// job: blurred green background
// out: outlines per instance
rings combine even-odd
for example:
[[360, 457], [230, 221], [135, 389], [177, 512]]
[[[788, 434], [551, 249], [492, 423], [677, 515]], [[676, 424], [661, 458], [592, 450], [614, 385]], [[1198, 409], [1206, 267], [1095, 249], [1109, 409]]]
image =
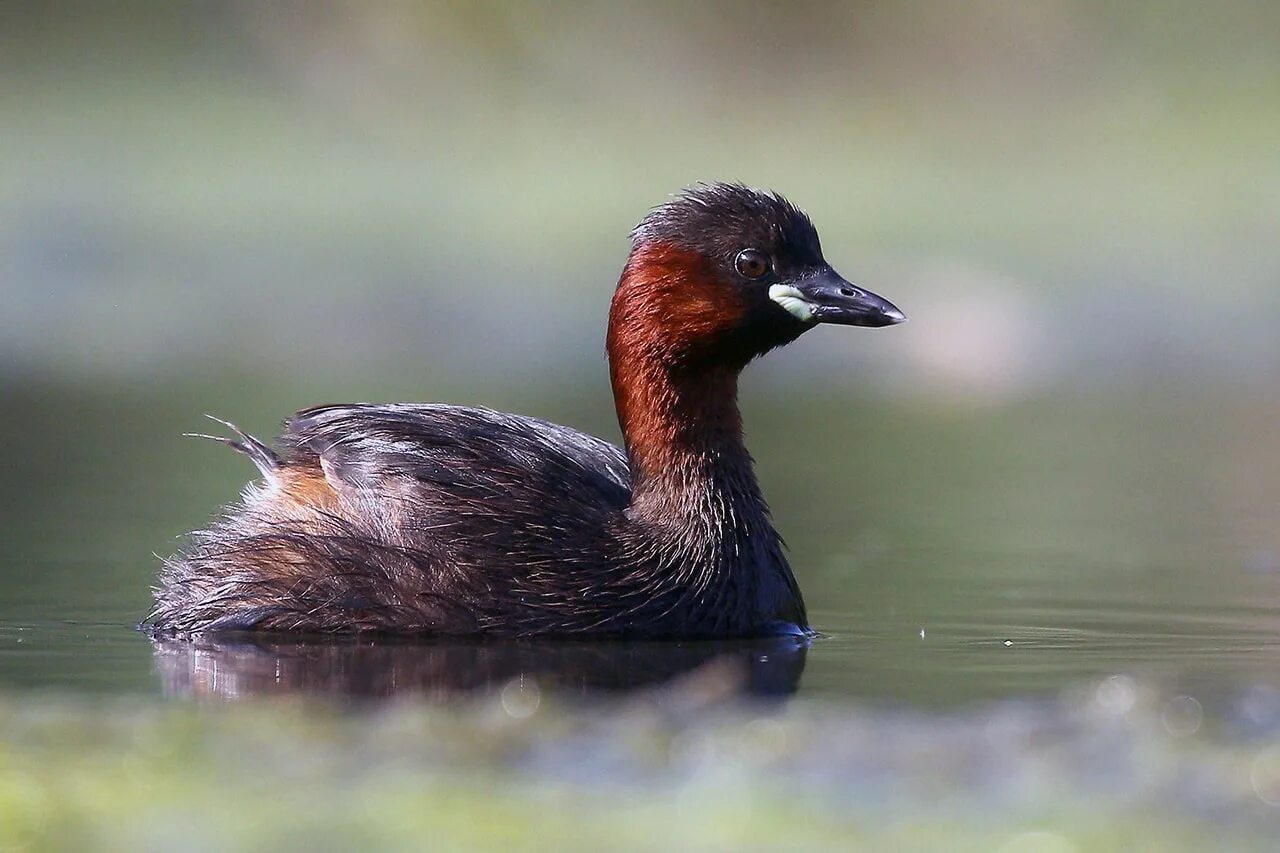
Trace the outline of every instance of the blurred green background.
[[792, 386], [826, 363], [823, 381], [972, 400], [1071, 385], [1153, 381], [1270, 385], [1280, 370], [1280, 256], [1274, 238], [1280, 228], [1280, 7], [1266, 3], [1125, 2], [646, 3], [328, 2], [9, 2], [0, 7], [0, 299], [0, 366], [11, 383], [67, 376], [134, 384], [238, 371], [249, 383], [275, 377], [369, 389], [371, 379], [404, 396], [431, 397], [445, 384], [599, 381], [606, 302], [627, 248], [626, 232], [646, 209], [694, 180], [735, 179], [785, 192], [814, 216], [836, 267], [905, 305], [914, 323], [889, 335], [817, 334], [759, 371]]

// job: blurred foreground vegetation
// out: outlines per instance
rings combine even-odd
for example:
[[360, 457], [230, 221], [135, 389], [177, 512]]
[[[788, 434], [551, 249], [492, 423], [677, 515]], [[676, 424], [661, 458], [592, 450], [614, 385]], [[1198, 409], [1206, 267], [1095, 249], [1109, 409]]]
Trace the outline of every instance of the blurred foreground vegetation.
[[1104, 683], [1067, 701], [1032, 705], [1004, 704], [963, 715], [928, 717], [801, 704], [782, 716], [769, 707], [700, 707], [678, 692], [657, 693], [605, 706], [566, 706], [536, 693], [536, 685], [513, 685], [492, 701], [433, 708], [410, 702], [344, 708], [284, 702], [201, 706], [113, 701], [94, 709], [53, 697], [0, 704], [0, 843], [5, 849], [92, 850], [595, 849], [652, 850], [858, 849], [1012, 851], [1270, 849], [1280, 822], [1280, 740], [1275, 733], [1196, 734], [1149, 685]]

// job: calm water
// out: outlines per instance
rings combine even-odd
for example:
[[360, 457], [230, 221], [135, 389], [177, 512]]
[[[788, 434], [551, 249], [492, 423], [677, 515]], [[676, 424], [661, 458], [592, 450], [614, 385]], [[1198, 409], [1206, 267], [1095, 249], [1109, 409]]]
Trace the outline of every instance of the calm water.
[[[172, 389], [10, 389], [2, 433], [11, 470], [0, 483], [0, 688], [157, 695], [291, 691], [374, 694], [413, 690], [445, 697], [499, 687], [520, 674], [573, 692], [655, 685], [721, 659], [756, 691], [929, 708], [955, 707], [989, 699], [1052, 696], [1085, 680], [1121, 673], [1151, 678], [1198, 697], [1210, 715], [1244, 691], [1280, 683], [1280, 407], [1252, 400], [1167, 394], [1092, 396], [969, 408], [937, 404], [769, 397], [747, 386], [744, 393], [750, 443], [821, 637], [806, 648], [793, 642], [656, 644], [594, 643], [284, 643], [260, 640], [155, 646], [132, 627], [146, 611], [158, 554], [234, 494], [253, 469], [229, 451], [179, 437], [211, 409], [263, 434], [289, 409], [324, 398], [404, 396], [344, 389], [265, 389], [224, 384]], [[564, 421], [613, 437], [607, 403], [500, 393], [440, 394], [436, 397], [482, 401]]]

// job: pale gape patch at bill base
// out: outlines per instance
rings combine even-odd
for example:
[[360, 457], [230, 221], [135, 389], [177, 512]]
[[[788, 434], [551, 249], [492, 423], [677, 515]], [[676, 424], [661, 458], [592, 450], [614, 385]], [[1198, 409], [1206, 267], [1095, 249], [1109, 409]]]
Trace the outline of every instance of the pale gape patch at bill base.
[[816, 311], [816, 306], [805, 298], [801, 291], [793, 286], [782, 284], [774, 284], [769, 289], [768, 294], [771, 299], [802, 322], [813, 322]]

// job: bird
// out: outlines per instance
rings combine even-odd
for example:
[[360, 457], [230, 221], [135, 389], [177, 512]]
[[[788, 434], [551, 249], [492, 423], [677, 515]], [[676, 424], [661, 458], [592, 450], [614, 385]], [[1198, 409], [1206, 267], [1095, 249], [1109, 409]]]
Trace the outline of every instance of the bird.
[[289, 418], [274, 448], [223, 420], [231, 435], [217, 438], [248, 457], [261, 473], [242, 495], [163, 563], [145, 627], [156, 635], [187, 637], [226, 631], [510, 637], [723, 638], [812, 634], [804, 601], [745, 447], [737, 395], [739, 375], [749, 362], [823, 324], [886, 328], [907, 319], [893, 303], [841, 277], [825, 259], [816, 229], [805, 213], [781, 195], [736, 183], [696, 183], [648, 212], [631, 233], [631, 247], [610, 305], [605, 345], [623, 446], [537, 418], [441, 403], [343, 404], [310, 407]]

